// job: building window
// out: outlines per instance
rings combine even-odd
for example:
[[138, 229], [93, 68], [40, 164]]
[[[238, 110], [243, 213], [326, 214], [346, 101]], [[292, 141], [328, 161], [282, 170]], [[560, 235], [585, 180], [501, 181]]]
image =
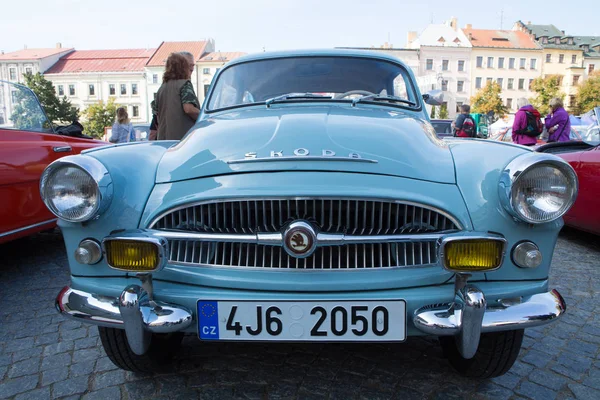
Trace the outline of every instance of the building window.
[[443, 60], [442, 63], [442, 70], [444, 71], [448, 71], [449, 61], [447, 60]]
[[460, 109], [463, 104], [463, 102], [456, 102], [456, 112], [459, 113], [462, 111]]
[[139, 106], [133, 106], [132, 109], [132, 116], [135, 117], [139, 117]]
[[[426, 62], [426, 70], [433, 70], [433, 59], [427, 59]], [[205, 71], [207, 70], [209, 69], [205, 69]], [[209, 72], [204, 72], [207, 73]]]
[[203, 68], [203, 74], [210, 74], [210, 68]]
[[551, 54], [546, 54], [546, 63], [551, 63], [551, 58], [552, 60]]
[[62, 85], [58, 85], [58, 95], [60, 96], [64, 96], [64, 86]]
[[69, 84], [69, 96], [75, 96], [76, 92], [75, 91], [75, 85], [71, 84], [70, 86]]
[[503, 57], [499, 57], [498, 62], [498, 68], [502, 69], [503, 67], [504, 69], [504, 62], [505, 58]]
[[515, 69], [515, 58], [509, 58], [509, 69]]
[[92, 84], [90, 84], [89, 87], [89, 96], [95, 96], [95, 86]]
[[570, 95], [569, 98], [569, 106], [570, 108], [574, 108], [576, 105], [576, 96], [574, 95]]
[[572, 55], [572, 59], [571, 63], [574, 64], [578, 63], [577, 62], [577, 57], [576, 55]]
[[489, 77], [487, 78], [486, 79], [486, 84], [488, 84], [492, 82], [493, 80], [493, 78]]
[[131, 86], [131, 88], [132, 92], [131, 90], [132, 95], [138, 95], [138, 85], [134, 83]]
[[482, 84], [482, 79], [481, 77], [477, 77], [476, 80], [475, 87], [478, 89], [480, 89]]
[[483, 58], [482, 56], [478, 56], [476, 59], [476, 67], [478, 68], [482, 68], [483, 62]]
[[460, 80], [458, 81], [457, 82], [457, 92], [463, 92], [464, 88], [464, 81]]
[[555, 44], [557, 44], [557, 45], [561, 44], [561, 41], [560, 37], [556, 37], [555, 40]]
[[127, 85], [125, 84], [121, 84], [120, 87], [120, 94], [122, 95], [126, 95], [127, 93]]
[[16, 90], [11, 92], [11, 99], [13, 104], [17, 104], [18, 102], [17, 96], [17, 92]]
[[559, 54], [559, 63], [564, 63], [564, 54]]
[[535, 70], [536, 68], [537, 59], [533, 58], [530, 61], [530, 68], [531, 70]]
[[518, 89], [520, 90], [524, 90], [524, 81], [525, 81], [522, 77], [520, 80], [519, 78], [518, 85]]
[[112, 96], [116, 95], [116, 91], [115, 84], [109, 84], [109, 95], [113, 95]]
[[508, 90], [512, 90], [514, 85], [514, 78], [508, 78], [507, 87]]
[[460, 72], [464, 71], [465, 61], [463, 60], [459, 60], [458, 63], [458, 71]]
[[204, 88], [204, 96], [206, 96], [210, 87], [210, 85], [204, 85], [203, 90]]
[[442, 80], [442, 91], [447, 91], [448, 89], [448, 80]]
[[506, 107], [510, 110], [512, 110], [512, 98], [507, 98], [506, 103]]
[[17, 79], [17, 77], [16, 68], [9, 68], [9, 79], [13, 81]]
[[573, 45], [574, 41], [573, 43], [573, 38], [568, 38], [567, 42], [569, 45]]
[[501, 87], [499, 88], [503, 88], [503, 78], [497, 78], [497, 84]]
[[487, 60], [487, 68], [493, 68], [493, 64], [494, 58], [492, 57], [488, 57]]
[[157, 84], [158, 82], [158, 76], [157, 74], [153, 74], [152, 77], [152, 82], [153, 84]]
[[542, 37], [541, 40], [542, 38], [542, 43], [545, 44], [549, 43], [548, 42], [548, 38], [546, 37]]
[[25, 68], [26, 74], [32, 74], [32, 69], [31, 67], [27, 67]]
[[524, 58], [520, 58], [520, 69], [525, 69], [526, 67], [526, 59]]
[[577, 86], [579, 82], [580, 76], [581, 75], [574, 75], [573, 78], [573, 86]]
[[588, 74], [590, 74], [594, 71], [595, 67], [595, 64], [589, 64], [588, 67]]

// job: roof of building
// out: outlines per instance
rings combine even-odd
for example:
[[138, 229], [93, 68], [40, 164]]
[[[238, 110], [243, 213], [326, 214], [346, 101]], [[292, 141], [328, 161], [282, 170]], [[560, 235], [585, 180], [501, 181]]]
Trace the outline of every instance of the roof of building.
[[[523, 24], [523, 25], [535, 38], [543, 48], [569, 50], [581, 50], [579, 46], [573, 40], [569, 44], [569, 38], [574, 38], [574, 36], [564, 34], [566, 33], [550, 23], [550, 25], [545, 25]], [[543, 43], [541, 40], [542, 37], [547, 37], [547, 42]], [[556, 43], [557, 37], [560, 42]]]
[[147, 66], [164, 66], [169, 55], [174, 52], [178, 52], [187, 51], [194, 55], [195, 61], [199, 61], [201, 57], [205, 54], [206, 48], [209, 42], [207, 41], [190, 41], [186, 42], [162, 42], [150, 59], [147, 63]]
[[499, 48], [522, 49], [540, 49], [541, 47], [525, 32], [510, 30], [498, 30], [476, 29], [462, 29], [469, 39], [473, 47]]
[[64, 56], [47, 71], [46, 74], [75, 73], [121, 72], [130, 72], [143, 71], [145, 65], [156, 49], [123, 49], [119, 50], [89, 50], [75, 51]]
[[471, 47], [471, 44], [464, 32], [460, 29], [455, 29], [447, 24], [430, 24], [425, 29], [409, 46], [415, 48], [422, 46], [458, 47]]
[[12, 52], [9, 52], [4, 54], [0, 54], [0, 61], [4, 61], [11, 60], [15, 61], [32, 60], [37, 60], [41, 59], [55, 55], [68, 52], [75, 50], [71, 48], [64, 48], [60, 47], [58, 48], [42, 48], [24, 49]]
[[206, 53], [197, 61], [202, 62], [219, 62], [224, 63], [245, 55], [248, 54], [243, 52], [209, 52], [211, 53]]
[[600, 42], [600, 36], [574, 36], [575, 43], [580, 49], [584, 45], [589, 45], [589, 50], [587, 51], [584, 50], [584, 56], [591, 58], [600, 58]]

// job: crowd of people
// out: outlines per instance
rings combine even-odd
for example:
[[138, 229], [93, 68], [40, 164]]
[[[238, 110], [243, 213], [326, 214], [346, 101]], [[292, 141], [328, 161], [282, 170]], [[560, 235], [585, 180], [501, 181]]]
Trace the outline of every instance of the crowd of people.
[[[194, 56], [188, 52], [171, 53], [167, 60], [163, 81], [151, 104], [153, 117], [150, 126], [149, 140], [181, 140], [195, 123], [200, 113], [200, 104], [190, 80], [195, 67]], [[112, 128], [112, 133], [109, 141], [115, 143], [123, 143], [135, 140], [135, 133], [125, 108], [121, 107], [117, 109], [116, 121]]]

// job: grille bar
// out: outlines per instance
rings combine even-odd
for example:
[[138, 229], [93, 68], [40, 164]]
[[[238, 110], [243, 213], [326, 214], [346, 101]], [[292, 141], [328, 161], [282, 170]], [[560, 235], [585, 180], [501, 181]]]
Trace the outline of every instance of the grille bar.
[[233, 234], [240, 233], [255, 234], [259, 232], [266, 233], [280, 232], [284, 226], [295, 220], [302, 219], [315, 224], [322, 233], [357, 235], [386, 235], [435, 233], [460, 229], [458, 222], [444, 212], [428, 207], [411, 203], [382, 200], [308, 198], [297, 198], [293, 199], [270, 199], [215, 201], [201, 203], [179, 208], [162, 215], [151, 224], [150, 228], [162, 230]]
[[387, 243], [361, 243], [338, 246], [326, 246], [320, 247], [309, 257], [302, 259], [289, 256], [282, 247], [247, 243], [232, 243], [208, 242], [184, 240], [168, 240], [171, 249], [170, 258], [170, 263], [184, 265], [222, 267], [255, 268], [280, 270], [285, 269], [316, 270], [383, 269], [415, 267], [437, 264], [437, 243], [433, 241]]

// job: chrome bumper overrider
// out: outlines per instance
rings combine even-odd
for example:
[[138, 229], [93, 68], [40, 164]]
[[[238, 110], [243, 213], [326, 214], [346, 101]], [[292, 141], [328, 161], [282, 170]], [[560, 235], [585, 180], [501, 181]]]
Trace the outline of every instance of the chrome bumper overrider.
[[[557, 290], [523, 297], [500, 300], [489, 305], [482, 291], [472, 284], [466, 284], [457, 290], [454, 302], [450, 304], [423, 307], [415, 311], [413, 318], [414, 326], [425, 333], [438, 336], [455, 335], [460, 353], [466, 358], [471, 358], [477, 350], [481, 333], [528, 328], [551, 322], [561, 316], [566, 310], [566, 304]], [[56, 300], [56, 308], [67, 317], [92, 323], [101, 326], [126, 329], [129, 345], [136, 354], [143, 354], [148, 347], [151, 333], [167, 333], [181, 331], [187, 328], [192, 322], [192, 313], [184, 307], [151, 300], [145, 290], [137, 285], [129, 285], [118, 298], [98, 295], [66, 287], [60, 292]]]
[[473, 285], [467, 285], [457, 291], [454, 303], [449, 305], [434, 307], [423, 307], [415, 311], [413, 322], [416, 328], [428, 334], [439, 336], [454, 335], [457, 339], [458, 348], [464, 358], [472, 358], [477, 350], [479, 342], [480, 333], [529, 328], [545, 324], [559, 318], [566, 310], [566, 303], [557, 290], [523, 297], [501, 300], [494, 304], [488, 304], [482, 291]]
[[66, 287], [58, 295], [56, 301], [56, 308], [64, 315], [77, 320], [82, 320], [101, 326], [125, 329], [130, 347], [137, 354], [143, 354], [150, 345], [150, 333], [168, 333], [182, 331], [192, 323], [192, 313], [183, 307], [156, 301], [150, 299], [147, 292], [138, 285], [129, 285], [121, 294], [119, 298], [97, 295]]

